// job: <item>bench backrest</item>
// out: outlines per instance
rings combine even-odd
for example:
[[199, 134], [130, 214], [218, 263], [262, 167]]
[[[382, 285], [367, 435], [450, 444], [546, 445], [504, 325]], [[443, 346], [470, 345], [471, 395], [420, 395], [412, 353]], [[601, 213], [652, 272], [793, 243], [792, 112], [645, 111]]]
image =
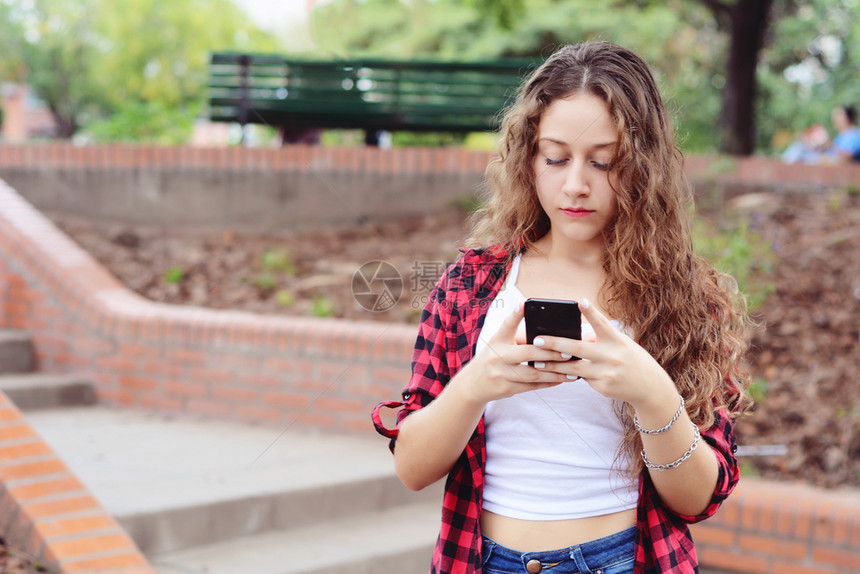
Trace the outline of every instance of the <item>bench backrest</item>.
[[211, 56], [210, 117], [213, 121], [258, 123], [296, 128], [349, 128], [422, 131], [478, 131], [498, 128], [498, 114], [512, 99], [524, 76], [538, 64], [532, 60], [513, 60], [465, 63], [430, 62], [401, 62], [374, 60], [339, 61], [301, 61], [272, 56], [215, 53]]

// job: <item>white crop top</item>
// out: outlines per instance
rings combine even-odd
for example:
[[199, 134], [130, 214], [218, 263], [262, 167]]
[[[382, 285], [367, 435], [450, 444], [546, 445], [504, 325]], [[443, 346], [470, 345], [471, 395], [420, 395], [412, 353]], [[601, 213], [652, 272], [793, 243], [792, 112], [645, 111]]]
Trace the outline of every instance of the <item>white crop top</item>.
[[[615, 460], [623, 433], [622, 426], [616, 414], [613, 400], [601, 395], [581, 379], [554, 387], [527, 392], [488, 403], [484, 414], [487, 454], [483, 508], [496, 514], [526, 520], [560, 520], [603, 515], [637, 507], [638, 485], [626, 475], [629, 464], [627, 459]], [[506, 281], [488, 311], [475, 352], [481, 351], [516, 304], [526, 299], [515, 285], [521, 259], [517, 256]], [[593, 331], [587, 323], [583, 322], [583, 335]], [[518, 327], [524, 332], [524, 322]]]

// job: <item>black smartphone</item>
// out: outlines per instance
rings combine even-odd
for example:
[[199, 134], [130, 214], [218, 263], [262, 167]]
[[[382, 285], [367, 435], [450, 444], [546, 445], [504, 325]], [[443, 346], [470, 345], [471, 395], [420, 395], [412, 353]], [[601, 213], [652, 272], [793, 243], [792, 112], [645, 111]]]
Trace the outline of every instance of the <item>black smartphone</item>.
[[[531, 298], [526, 300], [524, 308], [524, 313], [526, 324], [527, 343], [532, 345], [535, 338], [542, 335], [562, 337], [581, 340], [581, 313], [577, 302], [569, 300]], [[579, 357], [573, 357], [569, 360], [579, 360]], [[529, 365], [533, 366], [534, 361], [529, 361]]]

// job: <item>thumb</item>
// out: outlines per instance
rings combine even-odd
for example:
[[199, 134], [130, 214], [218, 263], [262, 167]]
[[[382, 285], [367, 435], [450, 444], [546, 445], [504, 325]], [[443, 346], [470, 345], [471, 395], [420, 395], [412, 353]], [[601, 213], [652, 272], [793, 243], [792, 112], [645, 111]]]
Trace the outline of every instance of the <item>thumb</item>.
[[515, 309], [505, 318], [497, 332], [493, 338], [510, 344], [514, 339], [519, 325], [524, 315], [524, 307], [523, 303], [517, 303]]

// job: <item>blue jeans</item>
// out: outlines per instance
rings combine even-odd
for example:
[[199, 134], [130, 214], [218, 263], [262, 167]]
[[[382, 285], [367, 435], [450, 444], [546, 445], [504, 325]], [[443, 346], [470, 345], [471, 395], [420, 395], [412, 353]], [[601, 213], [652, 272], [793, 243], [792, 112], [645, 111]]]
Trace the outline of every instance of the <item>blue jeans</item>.
[[522, 553], [500, 545], [484, 536], [482, 546], [483, 574], [535, 574], [539, 572], [545, 574], [632, 574], [634, 563], [634, 547], [636, 528], [632, 527], [623, 531], [578, 545], [558, 550]]

